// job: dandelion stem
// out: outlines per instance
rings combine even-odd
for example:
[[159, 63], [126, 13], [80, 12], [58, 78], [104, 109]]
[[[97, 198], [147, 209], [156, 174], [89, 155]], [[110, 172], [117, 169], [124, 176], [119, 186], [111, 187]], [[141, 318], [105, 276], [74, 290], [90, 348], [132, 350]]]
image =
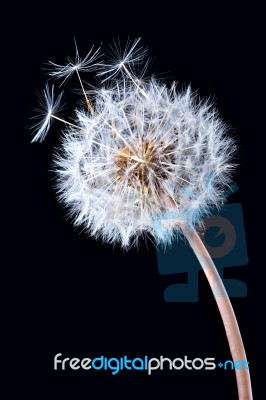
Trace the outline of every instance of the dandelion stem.
[[[234, 363], [238, 360], [246, 360], [246, 355], [241, 335], [235, 314], [228, 295], [218, 272], [208, 252], [196, 231], [194, 229], [186, 227], [182, 227], [183, 232], [201, 265], [209, 283], [214, 296], [222, 318], [230, 349], [233, 361]], [[250, 375], [248, 369], [243, 368], [241, 369], [235, 369], [238, 391], [239, 400], [252, 400], [252, 393]]]

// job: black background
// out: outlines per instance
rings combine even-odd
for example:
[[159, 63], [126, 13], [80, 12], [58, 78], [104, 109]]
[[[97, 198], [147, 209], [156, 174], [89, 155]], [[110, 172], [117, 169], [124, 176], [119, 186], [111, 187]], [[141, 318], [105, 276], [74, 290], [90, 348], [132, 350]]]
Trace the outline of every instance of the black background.
[[121, 4], [80, 2], [15, 6], [5, 14], [9, 26], [3, 40], [9, 51], [1, 80], [7, 89], [7, 114], [4, 135], [11, 139], [9, 147], [3, 147], [4, 173], [10, 185], [2, 197], [8, 201], [3, 214], [7, 219], [8, 257], [3, 269], [8, 271], [10, 283], [6, 298], [10, 345], [17, 362], [11, 365], [10, 398], [16, 398], [17, 393], [30, 399], [93, 398], [103, 399], [108, 396], [125, 399], [131, 397], [194, 399], [237, 399], [237, 393], [234, 373], [229, 371], [156, 371], [150, 377], [145, 373], [122, 372], [115, 376], [108, 373], [92, 373], [77, 371], [57, 372], [53, 370], [53, 356], [60, 352], [66, 357], [94, 357], [102, 354], [108, 357], [142, 357], [147, 354], [151, 357], [167, 356], [173, 358], [185, 355], [196, 357], [212, 357], [223, 360], [231, 357], [220, 317], [205, 277], [200, 273], [199, 290], [200, 298], [198, 303], [164, 303], [163, 288], [178, 281], [176, 276], [159, 276], [155, 251], [151, 243], [142, 242], [140, 248], [125, 252], [88, 238], [65, 218], [65, 212], [56, 201], [50, 169], [54, 146], [57, 142], [61, 125], [56, 123], [44, 144], [30, 144], [31, 136], [28, 130], [36, 103], [36, 88], [41, 90], [47, 78], [42, 69], [47, 60], [63, 63], [66, 55], [74, 55], [74, 36], [77, 40], [81, 56], [93, 45], [108, 44], [119, 36], [124, 41], [128, 38], [142, 37], [142, 43], [147, 45], [154, 60], [150, 70], [186, 85], [190, 84], [202, 96], [212, 97], [224, 120], [231, 126], [239, 146], [238, 157], [239, 166], [235, 178], [240, 190], [230, 197], [230, 202], [241, 202], [243, 209], [250, 264], [244, 268], [231, 268], [227, 277], [238, 278], [247, 283], [248, 298], [236, 298], [232, 301], [239, 323], [250, 364], [255, 399], [260, 399], [258, 375], [260, 353], [259, 349], [260, 317], [262, 296], [259, 287], [262, 265], [259, 261], [256, 228], [260, 205], [256, 181], [262, 137], [259, 106], [262, 77], [261, 55], [262, 51], [260, 10], [242, 4], [226, 7], [218, 1], [211, 6], [175, 3], [141, 4], [130, 2]]

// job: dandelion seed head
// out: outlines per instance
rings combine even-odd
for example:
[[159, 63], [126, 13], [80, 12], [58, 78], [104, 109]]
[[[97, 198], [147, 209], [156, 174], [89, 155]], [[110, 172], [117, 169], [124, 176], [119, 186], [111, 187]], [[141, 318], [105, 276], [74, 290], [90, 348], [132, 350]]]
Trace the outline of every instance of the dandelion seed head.
[[[107, 80], [98, 88], [85, 92], [87, 101], [91, 93], [93, 113], [84, 106], [75, 109], [74, 122], [65, 127], [61, 139], [61, 146], [57, 149], [54, 161], [54, 168], [57, 178], [56, 187], [59, 201], [67, 207], [75, 225], [80, 226], [92, 236], [114, 244], [118, 243], [125, 248], [138, 243], [139, 238], [147, 234], [159, 243], [169, 244], [180, 234], [180, 226], [185, 223], [194, 227], [212, 209], [225, 201], [224, 191], [229, 187], [233, 166], [231, 160], [235, 150], [234, 140], [227, 135], [228, 129], [208, 101], [199, 101], [189, 88], [180, 92], [174, 82], [170, 87], [153, 77], [144, 81], [137, 79], [131, 70], [123, 69], [128, 64], [138, 62], [144, 58], [137, 46], [139, 41], [135, 41], [116, 65], [106, 64]], [[49, 121], [54, 114], [54, 107], [49, 107], [46, 117]], [[166, 228], [162, 221], [166, 219], [170, 209], [171, 219]], [[117, 76], [118, 64], [122, 74]], [[50, 128], [47, 122], [45, 130]], [[100, 74], [106, 73], [101, 69]]]

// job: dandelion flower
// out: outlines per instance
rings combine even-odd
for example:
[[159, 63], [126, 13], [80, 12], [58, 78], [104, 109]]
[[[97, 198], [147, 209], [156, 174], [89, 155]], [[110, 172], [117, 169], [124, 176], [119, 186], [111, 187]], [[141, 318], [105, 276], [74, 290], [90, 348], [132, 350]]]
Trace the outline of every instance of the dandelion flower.
[[[138, 243], [138, 239], [147, 233], [158, 243], [168, 245], [181, 233], [186, 237], [202, 266], [213, 291], [226, 331], [233, 360], [246, 359], [245, 352], [237, 322], [229, 299], [219, 275], [208, 253], [196, 231], [197, 226], [205, 215], [211, 212], [212, 206], [220, 206], [225, 200], [225, 190], [229, 187], [233, 170], [232, 157], [235, 151], [234, 141], [228, 134], [228, 128], [219, 117], [216, 111], [208, 101], [200, 101], [190, 88], [179, 92], [175, 83], [170, 87], [153, 77], [143, 80], [137, 74], [140, 63], [146, 55], [146, 49], [138, 46], [139, 38], [122, 51], [116, 43], [112, 47], [112, 58], [99, 64], [94, 63], [99, 54], [99, 49], [93, 54], [92, 49], [82, 61], [76, 48], [76, 61], [69, 60], [66, 66], [50, 63], [54, 68], [52, 76], [66, 80], [76, 71], [87, 107], [76, 107], [71, 122], [57, 117], [61, 95], [55, 100], [53, 86], [51, 93], [46, 86], [43, 103], [46, 115], [37, 126], [37, 132], [33, 141], [44, 139], [50, 126], [51, 118], [59, 119], [66, 125], [54, 161], [54, 169], [57, 176], [57, 190], [59, 199], [69, 210], [75, 225], [80, 225], [92, 236], [114, 244], [118, 243], [125, 248]], [[236, 370], [239, 399], [252, 399], [249, 370]], [[104, 78], [99, 88], [85, 90], [79, 72], [93, 71], [98, 68], [97, 76]], [[164, 223], [170, 211], [174, 216], [167, 227]]]
[[[222, 203], [222, 193], [229, 184], [232, 167], [230, 157], [234, 150], [233, 140], [225, 136], [226, 128], [207, 103], [198, 105], [189, 88], [183, 93], [169, 92], [166, 86], [153, 79], [143, 87], [146, 97], [142, 95], [137, 87], [125, 77], [108, 87], [108, 92], [97, 94], [94, 98], [95, 113], [90, 116], [86, 110], [79, 110], [76, 114], [76, 128], [71, 126], [64, 132], [61, 148], [58, 152], [55, 160], [59, 198], [70, 209], [76, 225], [81, 225], [92, 235], [113, 243], [119, 243], [124, 247], [137, 242], [138, 238], [148, 231], [158, 242], [169, 243], [180, 229], [178, 224], [172, 231], [157, 228], [156, 219], [162, 216], [169, 208], [166, 198], [170, 199], [177, 209], [179, 218], [194, 226], [213, 204]], [[206, 192], [206, 181], [211, 174], [213, 178]]]

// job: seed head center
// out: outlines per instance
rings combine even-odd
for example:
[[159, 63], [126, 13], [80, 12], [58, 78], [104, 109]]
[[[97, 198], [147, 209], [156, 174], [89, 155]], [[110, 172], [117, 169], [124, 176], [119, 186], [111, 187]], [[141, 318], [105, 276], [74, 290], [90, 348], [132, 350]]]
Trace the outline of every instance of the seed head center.
[[144, 139], [137, 149], [133, 148], [130, 146], [122, 148], [116, 158], [116, 162], [117, 174], [121, 181], [129, 186], [133, 186], [137, 189], [146, 189], [152, 185], [158, 188], [162, 179], [169, 177], [169, 167], [168, 169], [161, 163], [163, 155], [160, 153], [161, 147], [154, 141], [144, 141]]

